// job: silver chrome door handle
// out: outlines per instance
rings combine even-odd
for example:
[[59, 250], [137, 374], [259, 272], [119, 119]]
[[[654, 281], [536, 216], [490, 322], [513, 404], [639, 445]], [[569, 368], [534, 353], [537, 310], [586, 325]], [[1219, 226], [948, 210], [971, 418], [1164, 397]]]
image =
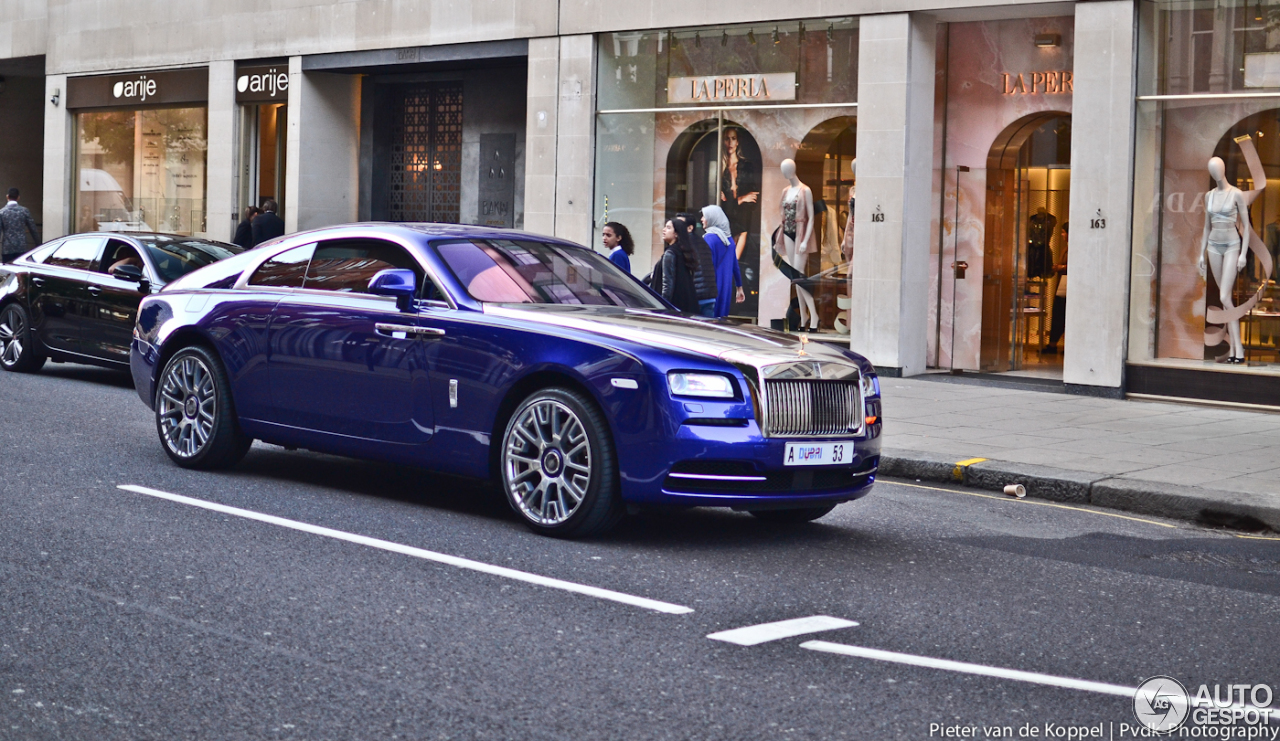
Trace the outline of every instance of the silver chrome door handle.
[[381, 334], [388, 335], [397, 332], [402, 332], [407, 335], [411, 335], [431, 337], [442, 336], [447, 333], [443, 329], [384, 323], [379, 323], [375, 325], [376, 331]]

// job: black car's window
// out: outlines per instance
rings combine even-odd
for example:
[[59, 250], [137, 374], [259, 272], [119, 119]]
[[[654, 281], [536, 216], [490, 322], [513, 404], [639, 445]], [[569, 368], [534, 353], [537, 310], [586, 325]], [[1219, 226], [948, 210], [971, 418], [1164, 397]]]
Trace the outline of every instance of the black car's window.
[[27, 256], [27, 260], [38, 263], [44, 263], [48, 258], [57, 248], [61, 246], [62, 242], [55, 243], [46, 245], [34, 251]]
[[45, 264], [83, 270], [90, 270], [98, 257], [103, 241], [101, 237], [74, 237], [64, 241], [45, 262]]
[[250, 278], [248, 284], [258, 286], [289, 287], [301, 288], [304, 284], [308, 265], [317, 245], [313, 243], [288, 250], [272, 258], [259, 267]]
[[379, 240], [360, 239], [356, 240], [335, 240], [318, 243], [306, 274], [305, 288], [356, 293], [367, 293], [370, 280], [380, 271], [390, 269], [410, 269], [416, 274], [418, 286], [422, 286], [424, 271], [415, 259], [402, 247], [396, 244]]
[[585, 249], [549, 243], [521, 240], [470, 240], [435, 244], [437, 252], [472, 297], [481, 302], [611, 305], [633, 308], [662, 309], [663, 305], [640, 285], [604, 257]]
[[[244, 251], [235, 245], [183, 237], [173, 237], [162, 235], [138, 236], [162, 282], [169, 283], [188, 273]], [[116, 257], [120, 260], [120, 253], [116, 252]]]
[[132, 244], [111, 238], [108, 242], [102, 258], [98, 263], [97, 268], [99, 272], [110, 274], [114, 269], [123, 265], [132, 265], [144, 269], [144, 263], [137, 249]]

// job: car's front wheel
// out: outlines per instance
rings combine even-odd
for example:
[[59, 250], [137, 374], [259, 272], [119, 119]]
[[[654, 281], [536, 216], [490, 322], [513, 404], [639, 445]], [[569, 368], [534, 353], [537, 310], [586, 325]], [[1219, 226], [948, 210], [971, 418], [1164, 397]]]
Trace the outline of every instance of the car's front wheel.
[[226, 374], [219, 359], [209, 350], [199, 345], [180, 349], [166, 364], [160, 378], [155, 408], [157, 430], [165, 451], [174, 462], [185, 468], [211, 470], [231, 467], [240, 461], [248, 451], [253, 440], [241, 432], [236, 418]]
[[32, 335], [30, 322], [26, 311], [19, 304], [8, 304], [0, 313], [0, 367], [7, 371], [31, 373], [37, 371], [44, 365], [46, 358], [38, 349]]
[[749, 513], [764, 522], [782, 524], [807, 522], [819, 519], [834, 510], [836, 505], [831, 505], [789, 509], [754, 510]]
[[503, 438], [500, 458], [502, 485], [508, 501], [527, 526], [538, 533], [558, 537], [584, 537], [601, 533], [615, 525], [625, 511], [618, 489], [618, 478], [612, 441], [602, 415], [591, 400], [576, 391], [553, 387], [534, 393], [519, 405], [508, 422]]

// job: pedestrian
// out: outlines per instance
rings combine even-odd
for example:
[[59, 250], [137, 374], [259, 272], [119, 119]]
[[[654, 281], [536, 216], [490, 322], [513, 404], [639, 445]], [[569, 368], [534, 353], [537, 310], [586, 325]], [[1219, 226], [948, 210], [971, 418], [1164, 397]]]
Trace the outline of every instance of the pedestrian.
[[256, 207], [251, 205], [244, 208], [243, 219], [238, 225], [233, 239], [233, 243], [245, 249], [249, 249], [255, 246], [253, 241], [252, 230], [252, 221], [261, 211]]
[[35, 244], [40, 244], [41, 240], [37, 226], [29, 210], [19, 204], [20, 190], [14, 186], [8, 190], [6, 204], [0, 211], [0, 263], [11, 263], [28, 249], [27, 233], [29, 233]]
[[274, 199], [267, 199], [262, 206], [262, 213], [253, 218], [251, 225], [253, 247], [285, 234], [285, 222], [277, 215], [278, 205]]
[[692, 247], [696, 260], [690, 266], [693, 273], [699, 307], [698, 314], [710, 318], [715, 317], [715, 309], [717, 296], [716, 265], [714, 254], [706, 242], [694, 233], [701, 216], [691, 213], [679, 213], [676, 218], [682, 220], [688, 225], [685, 232]]
[[602, 242], [605, 248], [611, 251], [607, 258], [624, 271], [631, 272], [631, 267], [629, 257], [634, 254], [634, 241], [626, 226], [617, 222], [607, 222], [602, 229]]
[[697, 262], [688, 230], [689, 224], [683, 219], [677, 218], [666, 222], [662, 234], [664, 245], [664, 251], [654, 272], [654, 289], [684, 314], [699, 314], [699, 304], [695, 287], [693, 273], [689, 266]]
[[1063, 246], [1060, 260], [1052, 267], [1060, 275], [1053, 302], [1050, 332], [1046, 346], [1041, 350], [1041, 354], [1053, 355], [1059, 352], [1057, 345], [1065, 333], [1065, 317], [1067, 297], [1067, 261], [1069, 245], [1068, 239], [1069, 233], [1069, 223], [1063, 223], [1061, 231]]
[[732, 239], [730, 223], [726, 214], [720, 206], [710, 205], [702, 208], [702, 222], [705, 232], [703, 238], [713, 253], [717, 288], [714, 316], [718, 318], [728, 316], [734, 303], [742, 303], [745, 299], [736, 247]]

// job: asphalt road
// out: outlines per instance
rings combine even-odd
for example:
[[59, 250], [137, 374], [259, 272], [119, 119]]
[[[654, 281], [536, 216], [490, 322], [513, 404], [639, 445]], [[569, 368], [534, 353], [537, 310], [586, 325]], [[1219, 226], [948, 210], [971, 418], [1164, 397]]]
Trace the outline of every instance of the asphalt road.
[[[1152, 675], [1168, 674], [1188, 684], [1265, 683], [1280, 689], [1280, 542], [1171, 523], [889, 481], [810, 526], [768, 526], [744, 514], [706, 510], [644, 514], [602, 539], [577, 542], [545, 539], [525, 530], [491, 489], [414, 470], [257, 445], [237, 471], [220, 475], [182, 471], [169, 462], [126, 376], [83, 366], [51, 365], [39, 376], [0, 375], [0, 739], [811, 739], [930, 738], [930, 724], [1034, 727], [1134, 723], [1127, 697], [817, 651], [800, 644], [820, 641], [1131, 687]], [[139, 486], [450, 556], [691, 608], [674, 614], [519, 580], [126, 490], [119, 485]], [[743, 647], [706, 638], [718, 631], [818, 614], [856, 621], [859, 625]]]

